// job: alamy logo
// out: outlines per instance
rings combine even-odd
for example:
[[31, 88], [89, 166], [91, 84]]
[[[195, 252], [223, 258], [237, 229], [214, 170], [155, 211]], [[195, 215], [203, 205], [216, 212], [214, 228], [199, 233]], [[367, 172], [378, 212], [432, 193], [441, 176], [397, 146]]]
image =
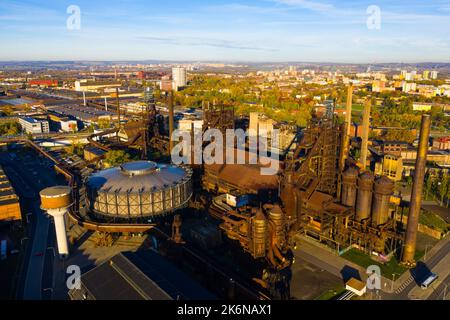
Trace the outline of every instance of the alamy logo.
[[68, 5], [66, 12], [71, 15], [68, 17], [66, 21], [66, 25], [68, 30], [80, 30], [81, 28], [81, 11], [79, 6], [75, 5], [70, 5], [69, 7]]
[[79, 266], [75, 265], [69, 265], [67, 268], [66, 273], [69, 274], [69, 275], [66, 281], [66, 285], [69, 290], [76, 289], [78, 289], [77, 290], [81, 288], [81, 270]]
[[370, 275], [369, 276], [367, 280], [366, 285], [367, 289], [372, 290], [380, 290], [381, 288], [381, 270], [379, 266], [377, 265], [370, 265], [366, 270], [366, 274]]
[[369, 16], [368, 17], [366, 22], [368, 30], [380, 30], [381, 28], [381, 10], [379, 6], [374, 5], [370, 5], [367, 9], [366, 11]]
[[[171, 158], [173, 163], [177, 165], [186, 164], [248, 164], [261, 164], [260, 171], [261, 175], [277, 175], [279, 168], [279, 129], [273, 129], [270, 133], [270, 139], [266, 130], [260, 130], [257, 134], [255, 130], [251, 130], [247, 133], [241, 129], [227, 129], [225, 135], [225, 143], [223, 133], [217, 129], [209, 129], [202, 133], [202, 130], [195, 129], [194, 133], [184, 130], [174, 130], [171, 137], [171, 141], [178, 142], [171, 151]], [[248, 154], [246, 151], [246, 145], [248, 141]], [[206, 146], [203, 145], [207, 142]]]

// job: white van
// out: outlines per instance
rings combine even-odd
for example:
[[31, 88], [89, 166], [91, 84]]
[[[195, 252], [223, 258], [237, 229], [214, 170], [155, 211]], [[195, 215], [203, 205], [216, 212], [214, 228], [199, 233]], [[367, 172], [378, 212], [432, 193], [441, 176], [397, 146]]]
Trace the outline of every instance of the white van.
[[425, 290], [426, 289], [439, 277], [436, 274], [432, 273], [421, 283], [421, 288]]

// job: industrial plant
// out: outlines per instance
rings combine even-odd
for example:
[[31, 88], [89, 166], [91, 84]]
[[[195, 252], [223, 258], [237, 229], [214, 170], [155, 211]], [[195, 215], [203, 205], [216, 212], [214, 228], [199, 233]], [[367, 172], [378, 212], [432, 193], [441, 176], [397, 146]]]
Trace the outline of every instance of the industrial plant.
[[[295, 262], [293, 252], [301, 235], [336, 252], [343, 252], [349, 248], [388, 259], [398, 255], [405, 266], [415, 266], [414, 254], [423, 182], [424, 167], [430, 123], [429, 115], [423, 115], [418, 157], [414, 175], [413, 196], [406, 224], [402, 222], [401, 194], [395, 191], [393, 179], [375, 173], [368, 162], [368, 143], [370, 99], [365, 102], [362, 125], [361, 156], [357, 160], [351, 156], [350, 118], [340, 121], [332, 111], [322, 115], [314, 115], [305, 128], [294, 128], [290, 135], [291, 141], [279, 150], [278, 171], [275, 175], [261, 175], [260, 170], [265, 164], [237, 164], [225, 163], [181, 165], [171, 164], [169, 152], [176, 141], [169, 140], [174, 130], [174, 106], [171, 92], [165, 98], [168, 110], [166, 115], [156, 108], [152, 89], [147, 87], [142, 94], [142, 112], [132, 120], [122, 124], [119, 93], [116, 89], [117, 122], [114, 128], [91, 134], [85, 147], [85, 160], [76, 165], [69, 166], [61, 163], [45, 150], [29, 141], [25, 142], [56, 163], [54, 168], [68, 180], [68, 186], [49, 187], [41, 192], [42, 209], [54, 218], [59, 255], [63, 258], [71, 255], [71, 246], [77, 239], [67, 239], [66, 231], [75, 227], [96, 232], [100, 238], [99, 245], [110, 245], [116, 237], [149, 234], [154, 241], [150, 246], [183, 269], [198, 268], [206, 272], [191, 275], [218, 297], [234, 299], [290, 299], [290, 270]], [[226, 130], [238, 128], [264, 130], [268, 121], [252, 115], [247, 127], [235, 116], [233, 108], [204, 104], [201, 128], [195, 128], [194, 122], [185, 130], [191, 134], [198, 130], [204, 133], [211, 128], [219, 129], [225, 135]], [[106, 151], [132, 149], [141, 160], [135, 160], [105, 168], [103, 161]], [[195, 249], [199, 244], [208, 250], [221, 243], [221, 248], [236, 258], [234, 268], [222, 263], [219, 256], [206, 255]], [[351, 114], [352, 102], [352, 85], [347, 92], [347, 115]], [[246, 140], [243, 150], [247, 161], [257, 150], [252, 150]], [[194, 230], [199, 222], [203, 227], [202, 234]], [[227, 274], [241, 274], [231, 282]], [[214, 277], [226, 291], [218, 290]], [[201, 153], [212, 142], [203, 142]], [[221, 233], [225, 236], [221, 240], [215, 235]], [[237, 153], [239, 146], [235, 143], [234, 148]], [[81, 297], [73, 292], [72, 297]]]

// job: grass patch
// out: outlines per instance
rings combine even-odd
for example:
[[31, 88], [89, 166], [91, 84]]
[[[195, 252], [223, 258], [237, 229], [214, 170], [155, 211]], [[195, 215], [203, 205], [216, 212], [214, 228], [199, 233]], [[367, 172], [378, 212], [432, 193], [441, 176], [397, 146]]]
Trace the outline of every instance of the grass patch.
[[446, 233], [449, 227], [449, 225], [438, 215], [432, 212], [428, 211], [422, 211], [419, 217], [419, 221], [420, 223], [429, 227], [436, 230]]
[[342, 255], [342, 257], [364, 268], [366, 268], [371, 265], [377, 265], [380, 267], [382, 275], [383, 275], [387, 278], [392, 278], [392, 274], [396, 274], [396, 277], [404, 273], [407, 269], [399, 264], [399, 261], [394, 257], [387, 263], [383, 264], [372, 259], [366, 254], [358, 250], [353, 248]]
[[344, 287], [341, 286], [325, 291], [313, 300], [332, 300], [336, 299], [346, 291], [346, 290]]

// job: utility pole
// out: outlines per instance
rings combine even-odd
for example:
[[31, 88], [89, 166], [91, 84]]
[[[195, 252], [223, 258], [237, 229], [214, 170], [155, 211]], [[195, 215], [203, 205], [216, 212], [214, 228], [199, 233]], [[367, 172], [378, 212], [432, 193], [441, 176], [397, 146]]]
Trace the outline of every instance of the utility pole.
[[170, 91], [169, 96], [169, 153], [171, 153], [173, 147], [172, 134], [174, 130], [174, 106], [173, 95], [173, 91]]
[[443, 295], [443, 300], [446, 300], [446, 293], [448, 284], [445, 284]]
[[392, 276], [393, 276], [391, 284], [391, 290], [393, 293], [394, 289], [395, 275], [397, 274], [393, 273]]
[[121, 119], [120, 108], [119, 91], [117, 87], [116, 90], [116, 100], [117, 106], [118, 122], [118, 127], [120, 130], [121, 124]]

